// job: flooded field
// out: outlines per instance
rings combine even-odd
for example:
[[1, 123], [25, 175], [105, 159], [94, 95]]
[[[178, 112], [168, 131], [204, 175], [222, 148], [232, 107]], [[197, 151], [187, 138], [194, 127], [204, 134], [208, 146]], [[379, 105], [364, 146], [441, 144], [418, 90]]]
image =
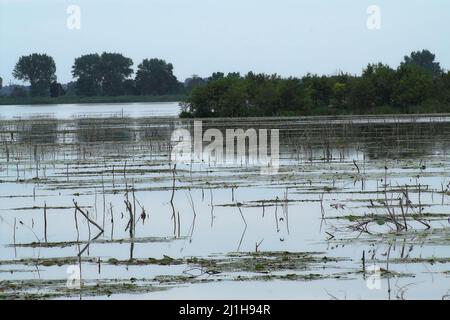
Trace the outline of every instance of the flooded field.
[[445, 117], [292, 118], [215, 120], [204, 120], [202, 125], [223, 130], [227, 128], [255, 128], [280, 129], [280, 168], [276, 175], [261, 175], [259, 167], [244, 163], [233, 166], [221, 166], [211, 162], [175, 164], [170, 162], [171, 134], [177, 128], [192, 130], [193, 120], [181, 120], [174, 117], [122, 113], [58, 116], [50, 114], [24, 117], [11, 116], [0, 119], [0, 299], [122, 298], [129, 299], [307, 299], [448, 299], [450, 294], [450, 179], [449, 175], [450, 121]]

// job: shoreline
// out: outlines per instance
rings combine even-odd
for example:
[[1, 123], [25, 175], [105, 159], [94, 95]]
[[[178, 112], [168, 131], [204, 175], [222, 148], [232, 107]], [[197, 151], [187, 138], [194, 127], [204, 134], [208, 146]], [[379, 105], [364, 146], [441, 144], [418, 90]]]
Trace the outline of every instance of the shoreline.
[[163, 96], [96, 96], [90, 97], [68, 96], [63, 96], [55, 98], [47, 97], [26, 97], [22, 98], [0, 97], [0, 108], [3, 106], [26, 105], [45, 105], [68, 104], [92, 104], [115, 103], [124, 103], [167, 102], [178, 102], [182, 100], [187, 96], [183, 95], [165, 95]]

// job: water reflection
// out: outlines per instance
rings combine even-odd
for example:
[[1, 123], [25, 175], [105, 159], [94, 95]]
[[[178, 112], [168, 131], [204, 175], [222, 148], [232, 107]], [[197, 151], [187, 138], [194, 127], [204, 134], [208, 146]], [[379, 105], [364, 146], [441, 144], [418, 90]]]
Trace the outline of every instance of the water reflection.
[[[330, 124], [319, 122], [314, 124], [280, 120], [251, 121], [237, 120], [232, 121], [222, 120], [203, 120], [203, 133], [210, 128], [218, 129], [224, 137], [227, 129], [280, 129], [280, 147], [281, 159], [294, 159], [298, 161], [324, 160], [329, 161], [341, 161], [348, 158], [383, 159], [414, 159], [437, 153], [445, 154], [450, 146], [450, 122], [425, 123], [354, 124], [342, 123]], [[105, 143], [114, 143], [118, 148], [123, 150], [122, 145], [135, 143], [143, 148], [153, 148], [147, 143], [156, 141], [160, 147], [159, 151], [166, 150], [170, 144], [171, 133], [176, 129], [185, 128], [193, 133], [193, 120], [145, 118], [141, 119], [119, 118], [109, 118], [105, 119], [77, 119], [68, 121], [48, 120], [39, 119], [1, 122], [0, 140], [3, 144], [10, 143], [9, 149], [22, 144], [37, 145], [74, 142], [82, 146], [98, 146], [101, 153]], [[105, 152], [111, 152], [114, 147], [109, 146]]]

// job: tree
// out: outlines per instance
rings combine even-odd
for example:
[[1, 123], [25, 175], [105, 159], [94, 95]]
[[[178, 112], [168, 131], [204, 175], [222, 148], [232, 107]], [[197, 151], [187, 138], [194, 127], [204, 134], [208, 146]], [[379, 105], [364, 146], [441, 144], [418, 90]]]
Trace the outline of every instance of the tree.
[[342, 73], [330, 76], [320, 76], [308, 74], [302, 78], [282, 78], [278, 75], [258, 74], [251, 72], [242, 77], [239, 73], [225, 75], [220, 72], [214, 73], [206, 80], [196, 76], [186, 81], [188, 88], [192, 88], [187, 98], [182, 104], [182, 117], [223, 117], [334, 114], [345, 112], [363, 113], [422, 112], [448, 112], [450, 108], [450, 72], [442, 70], [432, 54], [425, 50], [421, 52], [413, 52], [396, 70], [382, 63], [370, 64], [364, 69], [361, 76]]
[[[281, 110], [280, 101], [280, 94], [279, 85], [281, 78], [275, 74], [272, 75], [248, 73], [244, 80], [246, 82], [247, 94], [249, 102], [249, 107], [251, 108], [251, 112], [259, 115], [266, 116], [278, 115]], [[241, 80], [239, 74], [228, 74], [227, 78], [237, 81]]]
[[362, 77], [368, 79], [372, 84], [374, 88], [375, 92], [375, 104], [378, 106], [384, 106], [392, 104], [392, 96], [395, 84], [397, 81], [397, 76], [396, 71], [388, 66], [381, 63], [376, 64], [370, 64], [363, 71]]
[[130, 76], [133, 72], [132, 68], [133, 62], [130, 58], [125, 57], [121, 54], [115, 53], [107, 53], [105, 52], [100, 56], [101, 60], [100, 71], [102, 78], [102, 94], [111, 96], [115, 96], [119, 95], [124, 94], [123, 84], [126, 78]]
[[138, 70], [136, 74], [136, 88], [139, 93], [145, 95], [160, 95], [169, 94], [177, 92], [179, 88], [179, 84], [176, 77], [173, 74], [173, 65], [162, 60], [154, 58], [155, 59], [144, 59], [141, 64], [138, 65]]
[[320, 77], [316, 75], [311, 75], [309, 74], [301, 79], [307, 89], [307, 91], [314, 104], [315, 107], [320, 106], [329, 106], [330, 102], [333, 92], [332, 84], [329, 77], [323, 76]]
[[398, 79], [394, 88], [394, 103], [407, 111], [406, 109], [411, 106], [419, 105], [430, 97], [431, 97], [433, 88], [433, 78], [430, 73], [421, 67], [413, 64], [402, 64], [397, 71], [398, 75]]
[[435, 54], [434, 54], [427, 50], [413, 52], [408, 56], [404, 56], [404, 64], [411, 64], [419, 66], [430, 72], [434, 77], [436, 77], [442, 74], [442, 70], [439, 62], [435, 62]]
[[27, 97], [28, 94], [26, 90], [23, 86], [14, 86], [10, 95], [12, 97], [21, 97], [19, 98]]
[[208, 81], [211, 81], [223, 79], [225, 76], [223, 72], [214, 72], [208, 79]]
[[185, 81], [185, 86], [188, 92], [190, 92], [196, 87], [205, 85], [207, 82], [206, 80], [194, 74], [191, 78], [187, 78]]
[[135, 80], [131, 79], [127, 79], [123, 82], [123, 86], [124, 94], [127, 95], [137, 95], [138, 93], [136, 87], [136, 85]]
[[2, 88], [3, 80], [1, 76], [0, 79], [0, 91]]
[[124, 94], [124, 81], [134, 72], [131, 68], [133, 63], [131, 59], [125, 57], [121, 54], [115, 53], [107, 53], [105, 52], [100, 55], [96, 54], [92, 54], [84, 55], [76, 59], [72, 68], [72, 74], [77, 80], [77, 93], [81, 95], [91, 96], [99, 94], [113, 96]]
[[302, 84], [300, 79], [296, 78], [289, 78], [283, 81], [279, 81], [277, 85], [279, 104], [281, 109], [284, 111], [288, 111], [298, 113], [302, 111], [306, 111], [303, 101], [304, 92]]
[[342, 106], [345, 101], [347, 93], [347, 85], [344, 83], [340, 82], [336, 82], [333, 87], [333, 101], [335, 105], [339, 107]]
[[443, 73], [442, 78], [440, 82], [441, 83], [442, 91], [441, 96], [444, 103], [450, 104], [450, 71], [445, 72], [447, 73]]
[[65, 92], [61, 84], [56, 81], [53, 81], [50, 87], [50, 96], [53, 97], [58, 97], [65, 94]]
[[375, 90], [371, 82], [368, 78], [363, 77], [356, 80], [353, 85], [350, 95], [350, 105], [353, 110], [357, 110], [361, 113], [365, 112], [373, 107], [375, 103]]
[[76, 58], [74, 64], [72, 68], [72, 73], [73, 77], [77, 79], [76, 82], [76, 93], [79, 95], [90, 96], [94, 96], [100, 94], [101, 90], [102, 78], [101, 71], [101, 57], [97, 54], [89, 54]]
[[27, 56], [21, 56], [15, 66], [13, 73], [14, 78], [21, 80], [30, 82], [31, 88], [31, 96], [43, 96], [48, 95], [51, 82], [56, 80], [56, 67], [53, 58], [45, 54], [40, 54], [34, 53]]

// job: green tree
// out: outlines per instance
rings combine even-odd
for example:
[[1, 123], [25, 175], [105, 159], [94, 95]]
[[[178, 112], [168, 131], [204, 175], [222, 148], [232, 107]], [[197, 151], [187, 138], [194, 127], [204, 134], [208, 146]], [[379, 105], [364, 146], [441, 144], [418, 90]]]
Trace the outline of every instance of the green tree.
[[102, 95], [115, 96], [124, 94], [124, 90], [123, 86], [124, 82], [133, 72], [132, 68], [133, 62], [130, 58], [125, 57], [121, 54], [117, 53], [109, 53], [105, 52], [100, 56], [101, 60], [100, 70], [102, 82]]
[[375, 104], [378, 106], [384, 106], [392, 104], [392, 96], [395, 84], [397, 81], [397, 76], [396, 71], [388, 66], [381, 63], [376, 64], [370, 64], [363, 71], [362, 77], [368, 79], [372, 84], [374, 88], [375, 92]]
[[331, 79], [325, 76], [321, 76], [313, 75], [309, 74], [301, 79], [307, 89], [308, 94], [313, 102], [315, 107], [320, 106], [329, 106], [332, 97], [333, 91]]
[[173, 73], [173, 65], [162, 60], [154, 58], [155, 59], [144, 59], [141, 64], [139, 64], [136, 76], [136, 88], [139, 93], [145, 95], [160, 95], [176, 93], [180, 87], [177, 79]]
[[288, 113], [297, 114], [304, 113], [306, 112], [305, 105], [303, 101], [304, 93], [303, 87], [300, 79], [296, 78], [289, 78], [283, 81], [278, 81], [278, 95], [280, 110], [285, 111]]
[[50, 84], [54, 81], [56, 81], [56, 66], [53, 58], [45, 54], [40, 54], [34, 53], [27, 56], [21, 56], [15, 66], [13, 73], [14, 78], [29, 82], [31, 86], [31, 96], [44, 96], [49, 94]]
[[435, 54], [434, 54], [427, 50], [420, 51], [411, 52], [410, 56], [404, 56], [404, 64], [411, 64], [419, 66], [430, 72], [434, 77], [436, 77], [442, 74], [442, 70], [440, 66], [440, 63], [435, 61]]
[[376, 96], [374, 87], [369, 79], [365, 77], [363, 77], [355, 80], [351, 90], [350, 97], [350, 106], [352, 110], [359, 111], [359, 113], [365, 113], [372, 108], [375, 104], [375, 100]]
[[117, 96], [125, 93], [124, 82], [133, 72], [131, 67], [133, 63], [131, 59], [123, 56], [122, 54], [116, 53], [111, 53], [103, 52], [101, 55], [93, 54], [84, 55], [76, 59], [72, 68], [72, 74], [77, 80], [76, 86], [78, 94], [89, 96], [100, 95]]
[[398, 80], [395, 85], [394, 90], [394, 103], [406, 111], [408, 107], [415, 106], [420, 104], [432, 96], [433, 88], [433, 78], [430, 72], [427, 71], [421, 67], [413, 64], [402, 64], [397, 71], [398, 75]]
[[[251, 113], [256, 115], [267, 116], [278, 115], [281, 110], [280, 101], [280, 92], [278, 86], [281, 79], [278, 75], [257, 74], [249, 73], [245, 78], [249, 103], [251, 109]], [[240, 79], [233, 75], [229, 75], [228, 79]]]
[[2, 89], [3, 81], [2, 77], [0, 77], [0, 91]]
[[50, 96], [53, 97], [58, 97], [65, 94], [65, 90], [63, 88], [61, 84], [56, 81], [53, 81], [50, 86]]
[[97, 54], [88, 54], [80, 57], [76, 58], [74, 64], [72, 68], [72, 75], [76, 80], [76, 92], [78, 95], [89, 96], [93, 96], [101, 94], [102, 78], [101, 57]]
[[333, 101], [335, 105], [339, 107], [343, 106], [344, 103], [346, 99], [348, 89], [347, 88], [347, 84], [340, 82], [336, 82], [333, 87]]
[[189, 93], [190, 92], [196, 87], [205, 85], [207, 82], [206, 80], [194, 74], [191, 78], [186, 79], [185, 83], [186, 89]]
[[27, 97], [28, 95], [28, 93], [26, 89], [22, 86], [14, 86], [10, 95], [12, 97], [21, 97], [19, 98]]
[[137, 95], [139, 94], [136, 88], [136, 84], [135, 80], [131, 79], [127, 79], [123, 82], [123, 86], [124, 94], [127, 95]]
[[223, 79], [225, 76], [223, 72], [214, 72], [208, 79], [208, 81], [211, 81]]
[[447, 73], [443, 73], [442, 78], [440, 82], [442, 87], [442, 101], [447, 104], [450, 104], [450, 71], [445, 72]]

